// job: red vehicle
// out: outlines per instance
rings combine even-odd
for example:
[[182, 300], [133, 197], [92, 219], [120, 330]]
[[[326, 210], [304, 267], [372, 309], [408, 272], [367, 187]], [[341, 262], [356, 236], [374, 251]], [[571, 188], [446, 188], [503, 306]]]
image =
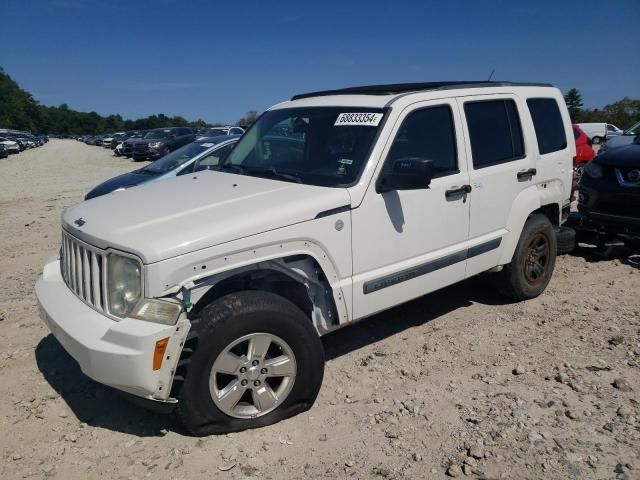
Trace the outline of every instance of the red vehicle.
[[595, 158], [595, 153], [591, 145], [592, 145], [591, 139], [586, 135], [578, 125], [572, 124], [576, 146], [576, 156], [574, 159], [574, 188], [576, 188], [580, 180], [584, 166]]

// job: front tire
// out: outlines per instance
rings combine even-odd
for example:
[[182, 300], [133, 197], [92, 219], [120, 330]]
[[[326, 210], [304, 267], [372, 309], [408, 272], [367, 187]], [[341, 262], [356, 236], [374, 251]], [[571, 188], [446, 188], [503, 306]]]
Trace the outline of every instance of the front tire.
[[592, 139], [592, 143], [595, 145], [597, 145], [601, 143], [602, 142], [602, 138], [598, 136], [594, 136]]
[[534, 214], [529, 217], [525, 224], [511, 262], [500, 272], [499, 288], [502, 294], [515, 301], [520, 301], [534, 298], [540, 295], [546, 288], [551, 278], [555, 265], [557, 253], [557, 242], [554, 228], [546, 216], [539, 214]]
[[177, 412], [184, 426], [194, 435], [221, 434], [269, 425], [307, 410], [312, 406], [321, 386], [324, 370], [324, 354], [320, 338], [310, 320], [296, 305], [277, 295], [258, 291], [243, 291], [222, 297], [204, 308], [192, 328], [198, 339], [197, 347], [191, 358], [180, 394]]

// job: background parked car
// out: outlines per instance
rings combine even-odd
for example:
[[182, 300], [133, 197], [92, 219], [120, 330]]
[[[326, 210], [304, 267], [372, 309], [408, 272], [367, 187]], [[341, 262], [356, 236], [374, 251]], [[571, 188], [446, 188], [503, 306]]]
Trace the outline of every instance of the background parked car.
[[18, 143], [5, 137], [0, 137], [0, 143], [2, 143], [10, 154], [18, 153], [21, 151]]
[[578, 125], [572, 124], [576, 146], [576, 154], [574, 162], [574, 186], [576, 186], [580, 180], [584, 167], [588, 162], [592, 161], [595, 156], [595, 152], [592, 147], [592, 143], [588, 136], [584, 133]]
[[196, 139], [193, 129], [184, 127], [173, 127], [171, 128], [162, 128], [150, 130], [146, 133], [144, 137], [134, 142], [132, 154], [134, 161], [145, 160], [155, 160], [184, 145], [192, 142]]
[[602, 154], [610, 149], [632, 144], [637, 137], [640, 136], [640, 121], [628, 129], [624, 131], [621, 135], [616, 136], [610, 139], [605, 143], [601, 145], [598, 154]]
[[219, 162], [225, 158], [241, 136], [237, 136], [223, 136], [207, 138], [190, 143], [170, 153], [142, 168], [110, 179], [93, 188], [85, 197], [85, 201], [114, 191], [132, 187], [144, 183], [194, 172], [196, 168], [200, 170], [217, 166]]
[[624, 132], [613, 124], [603, 123], [579, 123], [578, 125], [591, 140], [595, 144], [599, 144], [611, 138], [622, 134]]
[[246, 130], [240, 127], [228, 126], [223, 126], [221, 127], [213, 127], [205, 130], [198, 138], [199, 139], [209, 137], [228, 135], [243, 135]]
[[7, 158], [9, 155], [8, 151], [5, 145], [0, 143], [0, 158]]
[[586, 165], [580, 185], [578, 201], [578, 213], [570, 215], [569, 224], [577, 231], [577, 241], [585, 243], [591, 243], [605, 249], [612, 241], [621, 242], [634, 249], [640, 247], [640, 137], [631, 144], [612, 149], [597, 157]]

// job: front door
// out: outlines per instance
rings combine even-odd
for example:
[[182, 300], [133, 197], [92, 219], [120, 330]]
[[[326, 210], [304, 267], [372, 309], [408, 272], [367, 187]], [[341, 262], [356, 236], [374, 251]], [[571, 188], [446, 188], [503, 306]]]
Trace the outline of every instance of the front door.
[[425, 158], [433, 161], [435, 175], [428, 189], [396, 191], [377, 193], [373, 182], [359, 207], [352, 210], [353, 265], [354, 279], [353, 285], [354, 319], [361, 318], [464, 279], [466, 259], [466, 242], [468, 237], [470, 198], [468, 191], [469, 179], [460, 117], [455, 101], [439, 100], [412, 104], [401, 113], [392, 133], [393, 143], [386, 148], [382, 172], [389, 168], [394, 160], [405, 158]]

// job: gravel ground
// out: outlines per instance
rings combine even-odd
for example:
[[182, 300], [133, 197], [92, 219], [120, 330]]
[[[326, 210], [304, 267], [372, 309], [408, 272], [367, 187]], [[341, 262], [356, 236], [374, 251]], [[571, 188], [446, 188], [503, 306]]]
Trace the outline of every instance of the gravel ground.
[[151, 413], [125, 401], [117, 392], [87, 379], [39, 320], [33, 287], [44, 261], [59, 248], [61, 209], [81, 200], [87, 190], [100, 181], [134, 168], [130, 161], [111, 157], [110, 151], [69, 140], [53, 140], [44, 146], [0, 161], [0, 283], [0, 402], [2, 478], [54, 477], [68, 479], [104, 478], [231, 479], [262, 478], [474, 478], [561, 478], [640, 479], [640, 272], [636, 258], [601, 259], [585, 249], [559, 259], [550, 288], [538, 299], [510, 305], [495, 293], [486, 277], [479, 277], [414, 301], [325, 337], [326, 373], [320, 396], [311, 411], [268, 428], [200, 439], [187, 436], [173, 417]]

